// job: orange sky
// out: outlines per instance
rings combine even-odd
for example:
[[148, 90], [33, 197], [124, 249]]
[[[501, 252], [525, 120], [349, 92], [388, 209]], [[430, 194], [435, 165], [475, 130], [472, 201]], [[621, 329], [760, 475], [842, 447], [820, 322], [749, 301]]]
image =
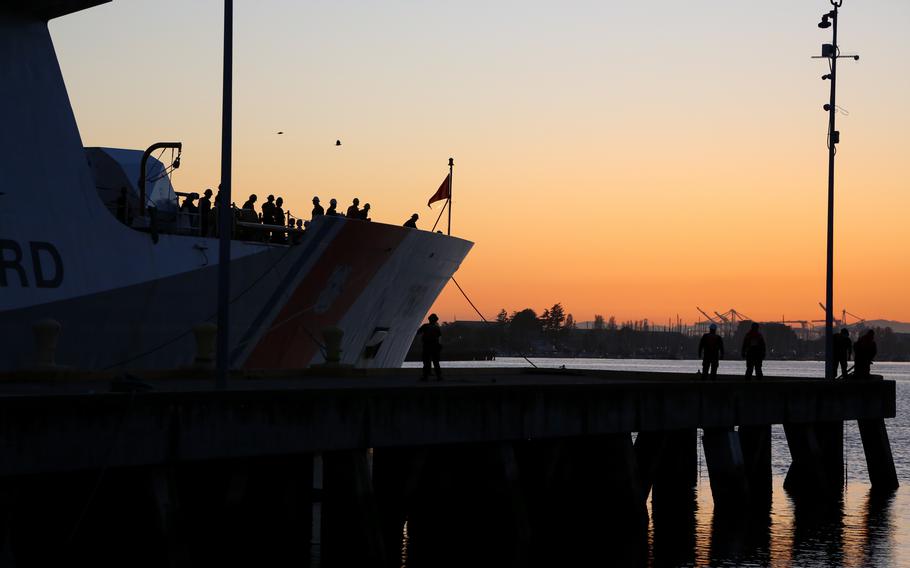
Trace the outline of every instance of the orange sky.
[[[436, 215], [424, 205], [445, 174], [447, 157], [456, 158], [454, 232], [477, 243], [456, 277], [486, 315], [562, 302], [578, 321], [614, 314], [618, 319], [696, 320], [695, 306], [723, 312], [732, 307], [757, 319], [822, 318], [826, 173], [825, 63], [810, 58], [831, 35], [815, 27], [829, 2], [773, 0], [750, 6], [706, 0], [637, 3], [580, 1], [569, 4], [467, 1], [456, 5], [399, 0], [365, 5], [352, 0], [299, 2], [273, 0], [236, 5], [234, 195], [280, 193], [294, 213], [306, 211], [314, 193], [347, 205], [354, 196], [372, 204], [374, 220], [400, 224], [415, 210], [427, 229]], [[183, 165], [173, 180], [179, 190], [194, 191], [217, 184], [220, 125], [220, 1], [120, 1], [52, 22], [51, 27], [85, 144], [143, 148], [157, 140], [184, 141]], [[840, 31], [843, 52], [860, 52], [863, 59], [841, 63], [838, 102], [847, 112], [839, 115], [835, 307], [869, 318], [910, 319], [910, 182], [904, 170], [910, 151], [910, 70], [905, 55], [910, 47], [910, 4], [902, 0], [846, 1]], [[433, 308], [444, 319], [477, 319], [469, 306], [451, 285]]]

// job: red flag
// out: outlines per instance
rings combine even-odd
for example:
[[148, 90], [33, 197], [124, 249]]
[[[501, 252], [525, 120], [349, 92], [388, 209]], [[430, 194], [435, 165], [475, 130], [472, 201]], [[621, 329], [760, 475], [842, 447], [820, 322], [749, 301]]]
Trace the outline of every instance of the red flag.
[[451, 198], [451, 188], [450, 181], [451, 183], [450, 175], [447, 175], [443, 181], [439, 188], [429, 200], [427, 205], [429, 206], [434, 202]]

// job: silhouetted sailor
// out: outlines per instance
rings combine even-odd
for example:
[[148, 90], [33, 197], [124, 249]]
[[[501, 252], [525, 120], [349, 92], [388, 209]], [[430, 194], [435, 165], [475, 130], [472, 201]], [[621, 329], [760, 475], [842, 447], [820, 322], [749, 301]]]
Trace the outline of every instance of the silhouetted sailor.
[[724, 353], [723, 340], [717, 333], [717, 325], [713, 323], [709, 325], [709, 332], [704, 334], [700, 340], [698, 347], [698, 356], [702, 358], [702, 372], [704, 377], [707, 378], [710, 368], [710, 378], [714, 381], [716, 378], [720, 358], [722, 358]]
[[442, 380], [440, 362], [441, 342], [441, 330], [438, 324], [438, 316], [435, 314], [431, 314], [428, 318], [428, 323], [422, 325], [416, 333], [422, 337], [422, 350], [423, 368], [421, 381], [428, 380], [432, 363], [437, 380]]
[[849, 330], [843, 327], [838, 335], [833, 336], [833, 347], [834, 357], [836, 365], [835, 370], [838, 364], [840, 366], [843, 378], [846, 378], [848, 371], [848, 363], [853, 351], [853, 343], [849, 335]]
[[326, 216], [338, 216], [337, 207], [337, 201], [333, 197], [330, 201], [330, 207], [325, 211]]
[[266, 202], [262, 204], [261, 208], [262, 214], [262, 222], [265, 224], [279, 224], [275, 218], [274, 210], [275, 206], [275, 199], [274, 195], [268, 195]]
[[854, 358], [854, 373], [857, 378], [869, 378], [871, 371], [871, 366], [877, 353], [877, 348], [874, 339], [874, 331], [870, 329], [864, 335], [857, 339], [853, 346]]
[[194, 213], [198, 212], [198, 208], [194, 202], [199, 197], [198, 193], [191, 193], [185, 198], [180, 210], [190, 213]]
[[346, 216], [353, 219], [360, 219], [359, 198], [354, 198], [351, 206], [347, 209]]
[[213, 215], [211, 198], [213, 193], [211, 189], [209, 188], [205, 190], [204, 194], [199, 203], [200, 225], [200, 234], [203, 236], [209, 236], [209, 232], [212, 225], [210, 217]]
[[293, 244], [298, 244], [301, 242], [303, 235], [302, 231], [303, 231], [303, 219], [296, 219], [296, 231], [292, 233], [292, 237], [291, 240]]
[[312, 219], [314, 219], [318, 216], [324, 215], [325, 213], [324, 208], [320, 205], [320, 201], [318, 196], [314, 196], [312, 201], [314, 206], [312, 212]]
[[766, 346], [764, 338], [760, 332], [758, 323], [752, 323], [750, 330], [745, 335], [741, 351], [741, 355], [746, 361], [746, 379], [751, 378], [754, 370], [757, 379], [763, 378], [762, 367], [762, 362], [766, 355]]
[[249, 198], [244, 204], [242, 208], [243, 209], [255, 211], [255, 204], [257, 200], [257, 196], [253, 193]]
[[404, 223], [403, 226], [406, 227], [417, 229], [417, 227], [416, 222], [419, 218], [418, 214], [414, 213], [409, 220]]
[[[278, 197], [275, 203], [272, 213], [272, 220], [274, 225], [279, 225], [284, 226], [285, 218], [285, 214], [283, 208], [283, 197]], [[273, 241], [278, 242], [285, 242], [284, 231], [276, 231], [272, 233]]]
[[372, 221], [369, 217], [369, 213], [371, 206], [369, 203], [366, 203], [360, 212], [360, 219], [367, 221]]

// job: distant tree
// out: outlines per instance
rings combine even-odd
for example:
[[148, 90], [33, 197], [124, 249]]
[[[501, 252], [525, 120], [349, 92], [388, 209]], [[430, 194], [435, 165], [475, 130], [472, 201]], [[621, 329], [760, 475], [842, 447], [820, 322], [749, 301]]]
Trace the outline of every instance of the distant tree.
[[602, 330], [605, 328], [604, 317], [601, 315], [597, 314], [594, 316], [593, 329], [596, 330]]
[[521, 351], [528, 349], [531, 345], [532, 341], [538, 338], [541, 328], [541, 324], [534, 310], [527, 308], [518, 312], [513, 312], [510, 322], [509, 329], [509, 344], [512, 349]]
[[509, 323], [509, 318], [508, 314], [505, 309], [501, 309], [499, 313], [497, 314], [496, 319], [496, 323], [503, 325]]
[[538, 318], [540, 322], [542, 329], [547, 332], [550, 331], [550, 313], [549, 309], [545, 309]]
[[617, 330], [617, 325], [615, 317], [611, 315], [609, 318], [607, 325], [607, 329], [613, 331]]
[[573, 316], [570, 312], [566, 317], [565, 323], [563, 327], [564, 329], [568, 330], [575, 329], [576, 327], [575, 321]]
[[537, 333], [540, 329], [540, 323], [534, 310], [529, 308], [527, 308], [519, 312], [514, 312], [511, 318], [510, 323], [513, 330], [520, 333]]
[[561, 303], [556, 303], [543, 313], [547, 315], [541, 318], [545, 320], [544, 324], [544, 328], [546, 331], [555, 332], [561, 328], [566, 319], [565, 311]]

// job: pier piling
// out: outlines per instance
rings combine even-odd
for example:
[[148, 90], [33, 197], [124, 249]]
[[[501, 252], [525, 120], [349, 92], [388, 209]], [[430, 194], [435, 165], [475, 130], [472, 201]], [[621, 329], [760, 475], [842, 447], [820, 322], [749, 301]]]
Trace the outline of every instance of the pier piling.
[[706, 462], [708, 467], [712, 494], [716, 511], [721, 510], [732, 511], [742, 507], [749, 501], [749, 492], [747, 484], [744, 459], [740, 441], [739, 433], [731, 429], [712, 429], [704, 429], [702, 440]]
[[897, 489], [899, 485], [886, 427], [883, 419], [869, 419], [865, 420], [857, 420], [864, 449], [871, 485], [874, 490], [883, 491], [891, 491]]

